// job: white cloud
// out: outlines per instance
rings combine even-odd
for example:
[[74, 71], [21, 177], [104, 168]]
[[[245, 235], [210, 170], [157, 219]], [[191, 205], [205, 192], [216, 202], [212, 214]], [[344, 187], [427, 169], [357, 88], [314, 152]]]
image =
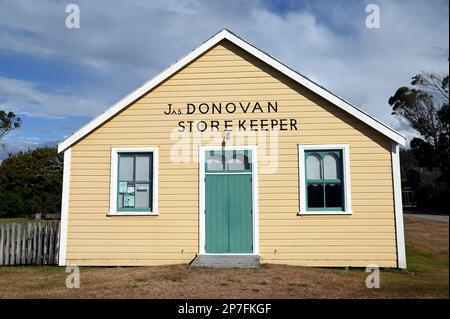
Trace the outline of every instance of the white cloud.
[[0, 109], [3, 109], [14, 112], [18, 115], [24, 115], [32, 117], [62, 118], [69, 116], [93, 116], [104, 110], [104, 105], [97, 100], [91, 99], [87, 99], [81, 96], [76, 96], [65, 93], [47, 93], [39, 89], [36, 84], [25, 81], [3, 77], [0, 76]]
[[36, 138], [16, 138], [14, 139], [5, 139], [0, 141], [0, 162], [5, 159], [11, 154], [14, 154], [21, 151], [28, 151], [28, 150], [46, 146], [52, 147], [57, 144], [53, 141], [49, 141], [43, 142]]
[[103, 75], [106, 82], [92, 83], [93, 99], [80, 97], [74, 87], [71, 95], [44, 93], [31, 83], [19, 82], [14, 92], [10, 92], [0, 83], [0, 93], [9, 92], [8, 104], [23, 112], [38, 114], [40, 107], [47, 116], [94, 115], [104, 108], [99, 101], [111, 103], [191, 50], [223, 27], [227, 27], [268, 53], [397, 129], [406, 132], [407, 128], [391, 115], [387, 100], [400, 85], [408, 84], [410, 77], [422, 70], [444, 72], [449, 69], [447, 62], [449, 42], [448, 1], [377, 1], [381, 9], [381, 29], [365, 29], [365, 5], [368, 1], [345, 5], [340, 2], [321, 2], [320, 13], [314, 8], [299, 9], [282, 15], [272, 12], [259, 1], [184, 1], [180, 0], [172, 1], [76, 1], [81, 11], [81, 28], [70, 30], [64, 27], [66, 2], [24, 0], [0, 2], [0, 50], [24, 53], [81, 65]]

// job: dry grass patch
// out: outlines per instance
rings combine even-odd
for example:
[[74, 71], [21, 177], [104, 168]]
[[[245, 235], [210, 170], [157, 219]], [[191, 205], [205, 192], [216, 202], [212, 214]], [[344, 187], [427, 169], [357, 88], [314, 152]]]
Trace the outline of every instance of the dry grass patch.
[[362, 269], [338, 269], [297, 267], [278, 265], [265, 265], [260, 269], [191, 269], [184, 265], [156, 267], [81, 267], [81, 289], [67, 289], [65, 285], [66, 275], [64, 268], [54, 267], [0, 267], [0, 298], [419, 298], [448, 298], [448, 224], [428, 221], [407, 219], [406, 224], [408, 271], [390, 270], [383, 270], [381, 274], [381, 289], [368, 290], [365, 286], [365, 279], [367, 275]]

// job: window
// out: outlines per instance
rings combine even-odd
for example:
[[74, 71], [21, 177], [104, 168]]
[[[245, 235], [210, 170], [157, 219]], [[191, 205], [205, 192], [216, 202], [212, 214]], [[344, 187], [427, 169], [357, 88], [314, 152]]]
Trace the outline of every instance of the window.
[[119, 163], [118, 176], [118, 210], [151, 210], [152, 206], [151, 190], [152, 168], [152, 153], [119, 153], [118, 156]]
[[212, 150], [210, 151], [206, 151], [205, 156], [205, 171], [208, 172], [252, 172], [251, 157], [251, 152], [247, 150], [228, 150], [224, 151], [220, 150]]
[[110, 214], [157, 214], [157, 199], [156, 195], [157, 179], [157, 149], [141, 148], [143, 149], [112, 149], [111, 183], [110, 210]]
[[306, 173], [307, 209], [310, 210], [318, 209], [337, 210], [343, 210], [342, 186], [343, 188], [341, 173], [342, 169], [341, 154], [341, 150], [317, 151], [305, 151]]
[[300, 214], [317, 213], [350, 213], [350, 194], [348, 165], [348, 147], [345, 145], [299, 145], [300, 193]]

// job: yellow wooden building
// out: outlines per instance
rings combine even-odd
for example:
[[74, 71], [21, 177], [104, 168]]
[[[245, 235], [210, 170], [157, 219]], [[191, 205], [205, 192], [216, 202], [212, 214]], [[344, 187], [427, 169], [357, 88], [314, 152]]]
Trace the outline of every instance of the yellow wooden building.
[[58, 145], [58, 151], [64, 153], [64, 176], [62, 206], [60, 265], [161, 265], [193, 262], [196, 266], [256, 266], [259, 262], [307, 266], [343, 266], [365, 267], [371, 264], [387, 267], [406, 268], [406, 263], [400, 183], [399, 146], [405, 144], [405, 138], [387, 126], [228, 31], [222, 30], [166, 70], [125, 97]]

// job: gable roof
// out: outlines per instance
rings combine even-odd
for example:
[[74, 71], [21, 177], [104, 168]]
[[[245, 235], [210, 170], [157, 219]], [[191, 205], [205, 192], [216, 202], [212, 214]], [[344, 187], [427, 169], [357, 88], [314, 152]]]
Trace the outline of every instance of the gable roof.
[[223, 29], [213, 36], [197, 48], [158, 75], [129, 94], [70, 136], [58, 144], [58, 152], [62, 152], [84, 137], [102, 124], [165, 80], [201, 55], [224, 39], [229, 41], [277, 70], [323, 98], [357, 118], [402, 146], [406, 145], [406, 138], [394, 130], [343, 99], [334, 94], [270, 56], [242, 39], [226, 29]]

